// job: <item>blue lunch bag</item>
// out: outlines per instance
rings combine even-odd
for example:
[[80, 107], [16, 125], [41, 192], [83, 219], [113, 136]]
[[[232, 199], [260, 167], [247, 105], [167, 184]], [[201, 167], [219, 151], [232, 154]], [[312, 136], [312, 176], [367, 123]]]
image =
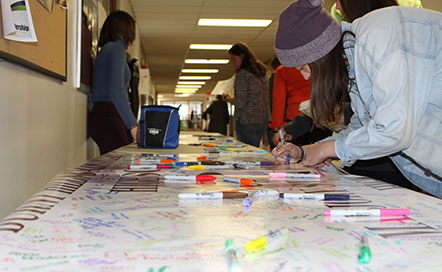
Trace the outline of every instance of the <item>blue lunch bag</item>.
[[153, 105], [149, 106], [141, 106], [140, 127], [140, 141], [139, 146], [143, 148], [163, 148], [167, 149], [176, 148], [179, 143], [180, 124], [179, 108], [168, 106], [162, 106]]

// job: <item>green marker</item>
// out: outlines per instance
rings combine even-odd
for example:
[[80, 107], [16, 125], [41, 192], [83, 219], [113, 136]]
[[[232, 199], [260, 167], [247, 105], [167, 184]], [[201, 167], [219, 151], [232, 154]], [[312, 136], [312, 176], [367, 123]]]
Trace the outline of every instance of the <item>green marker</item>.
[[371, 252], [368, 243], [367, 237], [365, 236], [361, 236], [361, 238], [359, 246], [359, 252], [358, 259], [359, 263], [369, 263], [371, 259]]
[[225, 243], [225, 254], [229, 269], [230, 272], [241, 272], [241, 269], [238, 263], [237, 254], [237, 249], [232, 240], [231, 239], [227, 239]]

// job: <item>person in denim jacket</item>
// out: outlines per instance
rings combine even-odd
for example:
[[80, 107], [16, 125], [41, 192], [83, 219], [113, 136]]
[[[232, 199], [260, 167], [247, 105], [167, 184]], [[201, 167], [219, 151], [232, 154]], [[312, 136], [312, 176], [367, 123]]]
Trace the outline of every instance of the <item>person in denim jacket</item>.
[[321, 0], [299, 0], [287, 8], [281, 15], [275, 42], [275, 51], [283, 66], [295, 67], [307, 78], [312, 79], [311, 96], [312, 113], [315, 124], [320, 126], [333, 120], [342, 112], [343, 102], [351, 98], [351, 104], [354, 114], [347, 129], [319, 143], [302, 147], [291, 145], [279, 146], [272, 152], [281, 163], [288, 154], [305, 166], [320, 166], [328, 163], [331, 158], [339, 158], [343, 166], [351, 166], [356, 160], [371, 159], [389, 155], [402, 173], [416, 186], [440, 198], [442, 197], [442, 52], [442, 13], [423, 9], [404, 7], [392, 7], [376, 10], [356, 20], [351, 24], [346, 23], [338, 24], [321, 6]]

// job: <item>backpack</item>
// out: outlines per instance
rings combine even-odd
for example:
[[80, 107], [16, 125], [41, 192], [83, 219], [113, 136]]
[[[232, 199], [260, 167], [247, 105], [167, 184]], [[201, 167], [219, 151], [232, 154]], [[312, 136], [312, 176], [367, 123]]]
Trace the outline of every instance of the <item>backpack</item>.
[[168, 149], [177, 147], [179, 143], [180, 124], [179, 109], [171, 106], [164, 106], [150, 105], [141, 107], [140, 128], [140, 141], [139, 146], [143, 148], [164, 148]]

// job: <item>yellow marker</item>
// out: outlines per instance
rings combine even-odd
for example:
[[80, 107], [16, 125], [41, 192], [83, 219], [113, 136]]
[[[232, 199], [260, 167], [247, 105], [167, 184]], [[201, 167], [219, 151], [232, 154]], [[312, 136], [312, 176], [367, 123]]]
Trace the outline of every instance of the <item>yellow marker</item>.
[[275, 241], [283, 238], [287, 238], [288, 231], [289, 230], [285, 227], [274, 232], [270, 232], [270, 233], [264, 236], [262, 236], [256, 239], [245, 244], [245, 250], [248, 252], [256, 252], [266, 247], [271, 243]]
[[233, 167], [230, 165], [192, 165], [187, 167], [190, 169], [195, 170], [217, 170], [230, 169]]

